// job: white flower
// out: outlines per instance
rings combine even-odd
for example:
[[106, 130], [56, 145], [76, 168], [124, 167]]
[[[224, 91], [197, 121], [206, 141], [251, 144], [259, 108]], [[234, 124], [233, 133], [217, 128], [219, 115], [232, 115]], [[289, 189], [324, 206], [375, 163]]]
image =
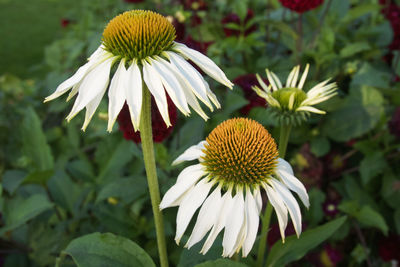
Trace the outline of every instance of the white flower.
[[298, 81], [300, 69], [300, 66], [295, 66], [290, 73], [284, 86], [282, 84], [278, 77], [272, 72], [266, 69], [266, 73], [269, 81], [269, 86], [267, 86], [258, 74], [256, 76], [263, 90], [256, 86], [253, 87], [257, 94], [268, 102], [269, 106], [276, 109], [279, 114], [281, 120], [285, 123], [287, 123], [289, 119], [293, 119], [293, 118], [299, 122], [303, 119], [310, 113], [325, 114], [326, 112], [312, 106], [327, 100], [337, 94], [337, 87], [336, 83], [328, 83], [330, 79], [324, 81], [316, 85], [307, 92], [302, 91], [309, 69], [309, 64], [307, 64], [305, 69], [299, 81]]
[[275, 142], [266, 129], [260, 124], [252, 120], [241, 118], [225, 121], [212, 131], [206, 140], [189, 148], [172, 163], [177, 164], [198, 159], [199, 163], [185, 168], [179, 175], [175, 184], [165, 194], [160, 205], [160, 210], [169, 207], [179, 206], [176, 222], [176, 232], [175, 241], [179, 243], [197, 209], [201, 206], [195, 225], [186, 246], [190, 248], [201, 240], [209, 233], [201, 251], [204, 255], [208, 251], [219, 233], [224, 229], [223, 244], [223, 257], [230, 257], [242, 249], [242, 254], [245, 258], [251, 250], [256, 238], [259, 224], [259, 215], [262, 208], [261, 190], [265, 190], [269, 200], [277, 214], [282, 241], [285, 237], [285, 231], [288, 221], [288, 211], [298, 237], [302, 230], [300, 207], [291, 192], [295, 192], [308, 209], [309, 199], [305, 187], [294, 175], [291, 167], [288, 162], [279, 158]]
[[208, 84], [201, 75], [187, 60], [191, 60], [210, 77], [230, 88], [234, 85], [229, 81], [223, 72], [214, 62], [204, 55], [184, 45], [173, 41], [175, 37], [175, 30], [170, 22], [159, 14], [149, 11], [134, 10], [123, 13], [110, 21], [103, 34], [103, 40], [100, 46], [89, 58], [87, 63], [78, 69], [74, 75], [59, 85], [54, 93], [45, 98], [45, 102], [55, 99], [70, 90], [67, 101], [77, 94], [76, 100], [67, 120], [71, 119], [84, 108], [86, 108], [85, 120], [82, 129], [85, 130], [108, 87], [110, 71], [114, 64], [119, 63], [116, 71], [111, 80], [108, 92], [109, 101], [108, 110], [109, 114], [107, 131], [111, 131], [117, 117], [126, 100], [135, 130], [139, 130], [141, 111], [143, 86], [146, 85], [153, 96], [157, 106], [167, 126], [171, 125], [168, 113], [166, 91], [180, 112], [187, 116], [190, 114], [190, 107], [206, 120], [207, 116], [202, 109], [197, 99], [201, 101], [213, 112], [212, 102], [219, 109], [220, 105], [215, 95], [210, 89]]

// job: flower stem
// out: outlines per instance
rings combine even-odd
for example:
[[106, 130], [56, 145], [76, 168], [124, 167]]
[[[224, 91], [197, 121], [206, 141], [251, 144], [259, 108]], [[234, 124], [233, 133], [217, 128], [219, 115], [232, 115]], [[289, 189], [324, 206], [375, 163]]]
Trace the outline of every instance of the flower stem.
[[[269, 201], [267, 205], [264, 215], [262, 219], [262, 230], [260, 238], [260, 241], [258, 249], [257, 260], [257, 266], [260, 267], [263, 265], [268, 233], [273, 208]], [[280, 158], [284, 158], [285, 156], [288, 143], [291, 130], [291, 126], [290, 124], [288, 125], [281, 125], [280, 131], [279, 148], [279, 156]]]
[[163, 220], [162, 214], [159, 208], [160, 200], [160, 195], [158, 181], [157, 177], [155, 160], [153, 143], [151, 113], [151, 95], [145, 84], [143, 82], [143, 91], [142, 110], [140, 122], [140, 133], [142, 144], [142, 148], [146, 173], [154, 218], [160, 262], [161, 267], [168, 267], [168, 262]]
[[267, 206], [264, 215], [262, 219], [262, 230], [260, 238], [260, 241], [258, 249], [257, 260], [257, 266], [260, 267], [263, 265], [265, 252], [266, 248], [267, 238], [269, 229], [270, 221], [273, 209], [272, 205], [268, 201]]

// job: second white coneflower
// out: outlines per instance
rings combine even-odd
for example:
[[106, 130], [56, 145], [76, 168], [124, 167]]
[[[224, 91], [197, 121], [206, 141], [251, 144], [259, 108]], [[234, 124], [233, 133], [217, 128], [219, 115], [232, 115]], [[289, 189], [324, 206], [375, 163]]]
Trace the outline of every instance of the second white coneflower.
[[101, 45], [89, 58], [87, 63], [78, 69], [74, 75], [59, 85], [55, 92], [46, 98], [44, 102], [52, 100], [72, 89], [67, 100], [78, 94], [72, 109], [67, 117], [68, 121], [84, 108], [86, 108], [85, 120], [82, 129], [85, 130], [105, 93], [108, 87], [110, 72], [113, 65], [119, 63], [111, 82], [108, 93], [109, 103], [108, 131], [111, 131], [114, 123], [125, 102], [127, 103], [135, 130], [139, 130], [142, 107], [142, 94], [143, 82], [154, 97], [157, 106], [167, 126], [171, 125], [168, 113], [166, 91], [180, 112], [187, 116], [190, 112], [189, 106], [205, 119], [208, 119], [197, 100], [198, 98], [213, 111], [212, 102], [218, 109], [220, 105], [215, 95], [210, 89], [207, 83], [201, 75], [187, 60], [194, 62], [197, 66], [214, 79], [230, 88], [233, 86], [219, 67], [203, 54], [174, 41], [175, 37], [175, 30], [173, 26], [165, 17], [152, 11], [132, 10], [124, 13], [111, 20], [103, 32], [103, 39]]
[[219, 233], [224, 229], [223, 244], [223, 257], [230, 257], [242, 250], [242, 254], [245, 258], [251, 250], [256, 239], [259, 223], [259, 216], [262, 206], [260, 190], [265, 190], [269, 200], [277, 214], [282, 238], [284, 241], [289, 212], [292, 219], [295, 230], [298, 236], [302, 232], [300, 207], [290, 190], [295, 191], [305, 206], [309, 207], [309, 199], [305, 188], [299, 180], [293, 175], [293, 171], [289, 163], [279, 157], [275, 141], [264, 127], [256, 121], [243, 118], [238, 118], [225, 121], [215, 128], [205, 140], [196, 145], [191, 147], [175, 160], [173, 164], [177, 164], [185, 161], [199, 160], [199, 163], [186, 168], [179, 174], [176, 184], [168, 190], [161, 201], [160, 208], [179, 206], [176, 222], [177, 223], [175, 241], [179, 243], [197, 209], [201, 206], [193, 231], [185, 247], [189, 248], [200, 241], [209, 232], [201, 252], [206, 253], [210, 248]]

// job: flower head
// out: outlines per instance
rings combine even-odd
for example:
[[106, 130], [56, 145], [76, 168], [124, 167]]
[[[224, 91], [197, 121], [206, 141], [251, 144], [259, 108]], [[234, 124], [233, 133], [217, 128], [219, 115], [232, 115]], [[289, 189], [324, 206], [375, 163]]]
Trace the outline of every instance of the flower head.
[[82, 129], [85, 130], [108, 87], [111, 68], [114, 64], [119, 63], [108, 90], [109, 102], [109, 112], [108, 131], [111, 131], [117, 117], [125, 102], [127, 103], [135, 130], [139, 130], [142, 100], [142, 89], [148, 89], [154, 98], [161, 115], [167, 126], [171, 126], [168, 110], [166, 91], [177, 108], [187, 117], [190, 113], [189, 106], [199, 114], [204, 120], [208, 118], [202, 109], [197, 99], [201, 100], [212, 112], [213, 108], [212, 103], [219, 109], [220, 105], [215, 95], [210, 89], [207, 83], [197, 70], [187, 62], [188, 58], [214, 79], [232, 89], [232, 84], [218, 66], [206, 56], [182, 44], [175, 42], [175, 28], [165, 17], [152, 11], [132, 10], [119, 15], [110, 21], [104, 31], [101, 45], [89, 58], [87, 63], [78, 69], [74, 75], [59, 85], [55, 92], [46, 98], [44, 102], [52, 100], [72, 89], [67, 100], [78, 94], [71, 112], [66, 118], [69, 122], [82, 108], [86, 108], [85, 120]]
[[262, 81], [261, 77], [257, 74], [257, 78], [263, 90], [256, 86], [253, 87], [257, 94], [265, 99], [273, 110], [278, 119], [281, 124], [299, 124], [306, 119], [309, 113], [325, 114], [325, 112], [312, 106], [327, 100], [336, 94], [337, 87], [336, 83], [328, 83], [329, 79], [322, 82], [311, 88], [308, 92], [304, 92], [303, 88], [309, 69], [308, 63], [298, 83], [300, 68], [299, 66], [294, 67], [287, 79], [285, 86], [284, 87], [278, 77], [267, 69], [266, 72], [270, 85], [268, 86]]
[[204, 255], [208, 251], [218, 234], [225, 228], [223, 240], [223, 257], [230, 257], [241, 250], [244, 257], [248, 255], [255, 241], [258, 229], [260, 212], [262, 207], [261, 190], [265, 190], [269, 199], [277, 214], [282, 238], [284, 241], [286, 228], [288, 221], [288, 211], [292, 219], [297, 236], [301, 234], [301, 218], [300, 207], [290, 190], [297, 193], [304, 205], [309, 206], [309, 199], [305, 188], [298, 179], [294, 177], [292, 167], [284, 160], [279, 158], [277, 147], [275, 141], [264, 127], [256, 121], [243, 118], [237, 118], [225, 121], [215, 128], [204, 141], [189, 148], [172, 163], [177, 164], [184, 161], [199, 160], [199, 163], [186, 168], [179, 174], [176, 184], [169, 189], [161, 201], [160, 208], [179, 206], [177, 217], [177, 227], [175, 241], [179, 242], [196, 210], [201, 206], [197, 220], [191, 235], [186, 245], [188, 249], [198, 242], [210, 231], [201, 251]]
[[323, 2], [323, 0], [279, 0], [283, 6], [284, 6], [289, 9], [298, 13], [303, 13], [310, 10], [314, 9], [321, 5]]

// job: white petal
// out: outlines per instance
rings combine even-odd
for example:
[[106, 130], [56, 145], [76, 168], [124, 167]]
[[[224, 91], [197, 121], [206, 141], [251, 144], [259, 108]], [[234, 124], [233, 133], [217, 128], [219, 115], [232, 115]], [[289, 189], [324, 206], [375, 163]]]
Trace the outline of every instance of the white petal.
[[277, 86], [279, 89], [282, 88], [282, 84], [280, 80], [275, 73], [271, 72], [271, 74], [273, 78], [274, 80], [275, 78], [275, 82]]
[[256, 201], [257, 206], [258, 214], [261, 212], [262, 208], [262, 199], [261, 195], [260, 190], [261, 189], [258, 188], [254, 189], [254, 194]]
[[203, 166], [199, 164], [193, 165], [185, 168], [178, 176], [176, 184], [171, 187], [166, 193], [163, 198], [159, 206], [161, 210], [162, 209], [179, 205], [178, 199], [191, 187], [201, 178], [207, 174], [203, 170]]
[[227, 78], [223, 71], [210, 59], [208, 57], [197, 51], [187, 47], [187, 46], [179, 43], [175, 43], [175, 49], [180, 53], [191, 60], [197, 65], [206, 73], [211, 77], [222, 84], [223, 84], [231, 89], [232, 89], [233, 85]]
[[59, 85], [54, 93], [49, 96], [45, 98], [44, 102], [50, 101], [60, 96], [66, 92], [72, 87], [78, 84], [83, 78], [92, 68], [94, 66], [96, 66], [102, 62], [104, 58], [97, 56], [98, 55], [104, 55], [104, 52], [101, 46], [91, 55], [89, 62], [88, 62], [79, 68], [74, 75], [69, 78]]
[[105, 60], [86, 75], [83, 80], [81, 85], [79, 87], [79, 92], [78, 96], [70, 113], [67, 117], [68, 122], [70, 120], [90, 102], [95, 99], [98, 95], [102, 93], [104, 89], [108, 85], [109, 79], [110, 70], [114, 59], [113, 58], [109, 58]]
[[273, 188], [266, 184], [265, 183], [266, 194], [267, 192], [268, 199], [273, 207], [277, 215], [280, 231], [281, 236], [284, 243], [285, 237], [285, 230], [287, 226], [288, 218], [287, 212], [288, 214], [288, 212], [286, 207], [283, 201], [279, 195], [280, 194], [277, 194]]
[[198, 159], [205, 154], [204, 153], [202, 150], [206, 148], [204, 146], [206, 143], [206, 141], [202, 141], [195, 145], [190, 147], [182, 154], [176, 159], [173, 161], [172, 165], [176, 165], [184, 161], [189, 161], [197, 159]]
[[296, 111], [304, 111], [320, 114], [326, 114], [326, 112], [310, 106], [302, 106], [298, 108], [297, 107]]
[[288, 76], [286, 83], [286, 86], [284, 87], [291, 87], [291, 84], [296, 71], [298, 66], [295, 66], [292, 70]]
[[178, 245], [180, 240], [186, 229], [191, 219], [196, 211], [203, 202], [207, 196], [213, 184], [212, 182], [207, 183], [205, 179], [201, 179], [195, 186], [192, 190], [182, 201], [179, 207], [176, 222], [177, 225], [176, 230], [175, 240]]
[[273, 189], [279, 194], [281, 198], [284, 202], [290, 214], [297, 236], [299, 237], [300, 234], [302, 230], [301, 218], [301, 214], [299, 206], [296, 200], [288, 189], [282, 184], [278, 181], [274, 179], [270, 179], [268, 182], [272, 185]]
[[292, 175], [294, 175], [293, 169], [292, 168], [290, 164], [285, 160], [281, 158], [278, 158], [278, 169], [282, 169], [284, 170]]
[[204, 84], [204, 79], [198, 72], [195, 68], [180, 56], [173, 52], [165, 52], [170, 61], [172, 65], [176, 67], [177, 71], [181, 74], [182, 83], [186, 85], [203, 103], [209, 107], [211, 111], [214, 110], [210, 102], [207, 97], [207, 90]]
[[213, 227], [204, 244], [200, 253], [204, 254], [208, 253], [207, 252], [211, 247], [216, 238], [220, 232], [225, 226], [228, 215], [230, 212], [233, 206], [232, 191], [230, 188], [223, 196], [221, 201], [222, 203], [220, 207], [220, 211], [218, 213], [219, 215]]
[[288, 106], [289, 110], [292, 110], [294, 105], [295, 96], [295, 92], [294, 92], [290, 95], [289, 100]]
[[298, 85], [298, 88], [301, 89], [302, 89], [306, 79], [309, 69], [309, 64], [307, 64], [302, 76]]
[[233, 252], [235, 251], [235, 246], [241, 229], [243, 225], [245, 219], [244, 208], [244, 203], [243, 194], [240, 190], [239, 193], [238, 191], [233, 199], [233, 205], [227, 217], [226, 223], [223, 240], [223, 252], [222, 256], [225, 257], [229, 256]]
[[205, 201], [200, 210], [197, 219], [196, 223], [194, 227], [191, 235], [185, 246], [189, 249], [195, 244], [199, 242], [206, 234], [212, 227], [215, 223], [218, 217], [218, 214], [220, 210], [220, 206], [222, 205], [221, 188], [219, 185], [210, 195]]
[[[270, 93], [270, 91], [271, 85], [267, 86], [258, 73], [256, 75], [257, 80], [263, 89], [266, 93]], [[268, 74], [268, 72], [270, 71], [266, 70]]]
[[312, 97], [318, 94], [321, 90], [330, 80], [331, 79], [328, 79], [324, 81], [319, 83], [312, 88], [307, 92], [307, 96], [310, 97]]
[[160, 57], [156, 57], [157, 60], [149, 59], [151, 63], [154, 67], [155, 72], [159, 75], [163, 84], [171, 99], [178, 109], [186, 116], [188, 116], [190, 112], [183, 90], [180, 84], [177, 80], [174, 73], [171, 70], [172, 66], [170, 64]]
[[135, 131], [139, 129], [141, 113], [142, 103], [143, 86], [141, 73], [139, 68], [136, 62], [132, 62], [127, 71], [125, 82], [126, 82], [125, 86], [126, 90], [126, 98], [127, 104], [129, 108], [131, 120]]
[[164, 88], [161, 80], [158, 75], [153, 66], [148, 63], [143, 59], [143, 77], [146, 84], [149, 90], [154, 97], [156, 103], [162, 117], [167, 126], [167, 127], [172, 126], [169, 117], [167, 100]]
[[252, 248], [256, 238], [258, 230], [259, 222], [259, 212], [256, 201], [251, 192], [248, 188], [246, 191], [245, 209], [247, 221], [247, 233], [246, 238], [243, 244], [242, 254], [244, 258], [248, 255]]
[[127, 72], [125, 66], [125, 60], [121, 59], [120, 63], [112, 79], [108, 93], [109, 98], [108, 115], [108, 124], [107, 131], [111, 132], [116, 119], [118, 115], [122, 108], [126, 98], [125, 78]]
[[86, 110], [84, 123], [82, 127], [82, 130], [85, 131], [94, 114], [102, 99], [107, 88], [107, 85], [105, 85], [105, 86], [101, 93], [96, 96], [93, 100], [86, 105]]
[[288, 188], [293, 191], [297, 193], [304, 205], [308, 208], [310, 204], [308, 195], [306, 189], [302, 183], [294, 176], [288, 172], [282, 169], [279, 169], [279, 164], [278, 167], [277, 173], [279, 177]]
[[298, 66], [297, 65], [296, 70], [292, 78], [291, 86], [289, 87], [296, 88], [296, 86], [299, 74], [300, 68], [300, 66]]
[[266, 71], [268, 79], [268, 80], [272, 86], [273, 90], [276, 91], [279, 89], [276, 84], [274, 79], [271, 74], [269, 70], [267, 69]]

